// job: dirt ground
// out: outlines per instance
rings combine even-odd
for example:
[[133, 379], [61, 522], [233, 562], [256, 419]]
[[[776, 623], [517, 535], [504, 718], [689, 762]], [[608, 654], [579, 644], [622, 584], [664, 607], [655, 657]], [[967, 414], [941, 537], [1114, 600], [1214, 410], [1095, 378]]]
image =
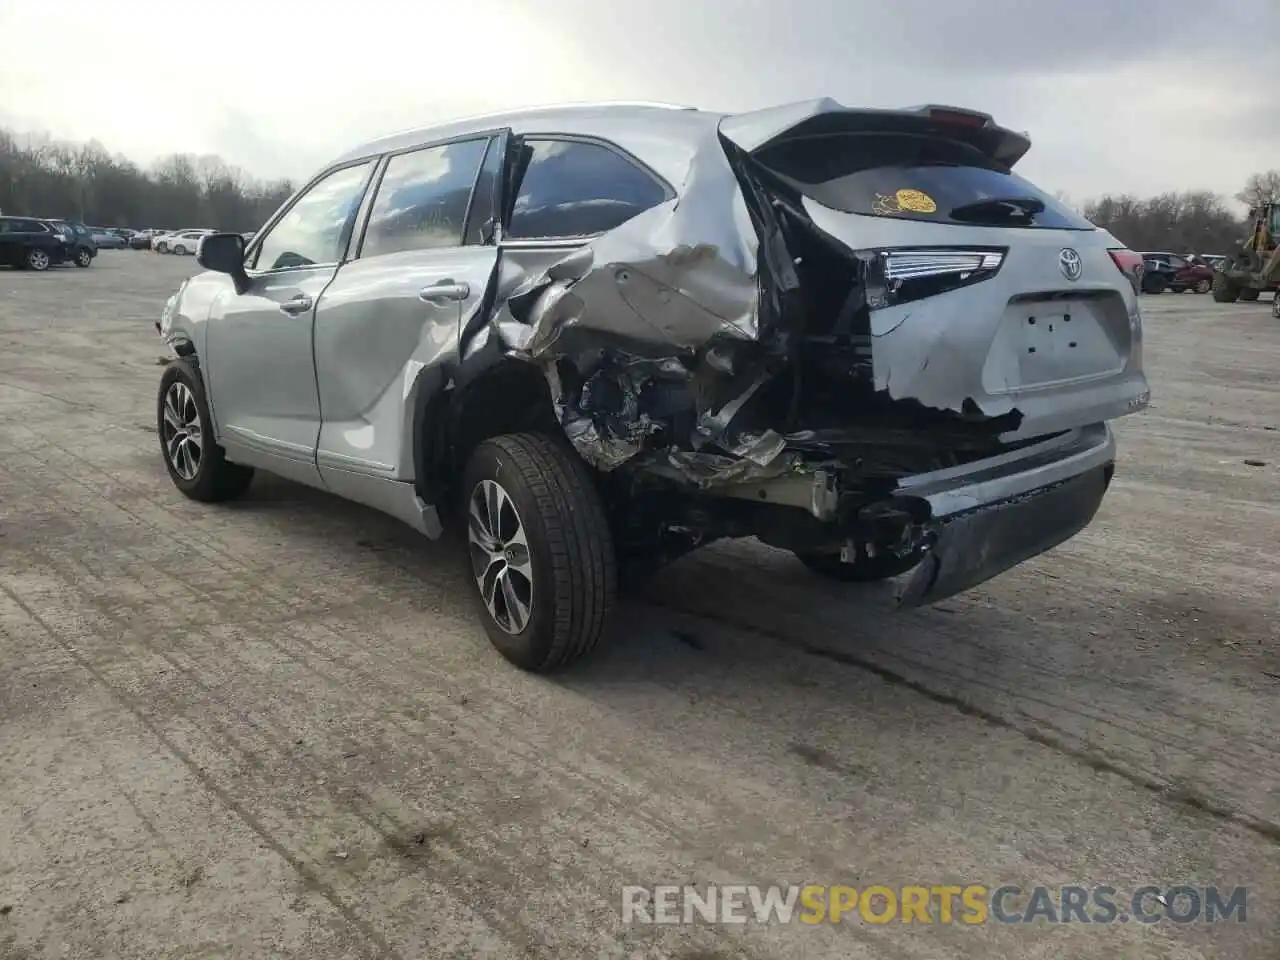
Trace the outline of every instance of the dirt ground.
[[[344, 957], [1003, 958], [1276, 958], [1280, 956], [1280, 330], [1269, 302], [1220, 306], [1193, 294], [1144, 298], [1152, 408], [1121, 423], [1118, 476], [1094, 525], [1067, 545], [938, 608], [889, 613], [884, 592], [818, 582], [788, 556], [751, 542], [712, 548], [667, 570], [645, 599], [622, 605], [611, 646], [582, 668], [550, 680], [517, 673], [488, 647], [455, 556], [382, 515], [263, 476], [245, 501], [218, 509], [184, 501], [164, 473], [153, 425], [161, 346], [151, 324], [192, 259], [105, 251], [91, 269], [0, 273], [0, 957]], [[1062, 924], [623, 925], [620, 892], [626, 884], [940, 884], [1248, 887], [1246, 922]]]

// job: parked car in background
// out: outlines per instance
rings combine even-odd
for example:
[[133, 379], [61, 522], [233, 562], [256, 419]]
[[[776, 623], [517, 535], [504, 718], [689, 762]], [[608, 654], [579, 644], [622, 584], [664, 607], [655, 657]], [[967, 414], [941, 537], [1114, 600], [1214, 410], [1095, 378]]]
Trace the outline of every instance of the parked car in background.
[[158, 451], [176, 488], [195, 501], [227, 501], [245, 492], [257, 467], [386, 511], [432, 539], [457, 519], [477, 613], [497, 650], [523, 669], [552, 670], [590, 651], [603, 631], [619, 572], [645, 571], [718, 539], [755, 536], [836, 582], [902, 579], [898, 603], [910, 609], [969, 589], [1069, 539], [1090, 523], [1111, 481], [1117, 448], [1109, 421], [1145, 408], [1150, 394], [1142, 369], [1141, 257], [1012, 170], [1031, 142], [982, 113], [955, 108], [859, 109], [820, 99], [736, 115], [657, 105], [615, 104], [533, 109], [401, 134], [356, 147], [318, 173], [246, 243], [238, 232], [204, 237], [197, 272], [168, 299], [156, 327], [176, 356], [164, 369], [157, 396]]
[[58, 225], [35, 218], [0, 216], [0, 264], [38, 271], [43, 271], [54, 265], [73, 260], [75, 255], [75, 242], [73, 236]]
[[98, 247], [90, 230], [82, 223], [59, 218], [45, 220], [57, 227], [70, 235], [74, 244], [73, 253], [73, 260], [77, 267], [88, 268], [98, 253]]
[[152, 240], [152, 248], [160, 253], [171, 253], [179, 255], [195, 254], [198, 249], [200, 240], [216, 231], [209, 229], [191, 229], [160, 236]]
[[113, 230], [105, 227], [90, 226], [88, 229], [98, 249], [124, 249], [127, 245], [127, 241]]
[[1166, 252], [1142, 252], [1144, 267], [1142, 286], [1143, 293], [1158, 294], [1168, 290], [1179, 293], [1189, 290], [1202, 294], [1210, 292], [1213, 279], [1213, 269], [1204, 263], [1194, 261], [1186, 257]]
[[1225, 255], [1203, 254], [1188, 255], [1188, 260], [1198, 260], [1206, 265], [1211, 269], [1218, 270], [1227, 259]]

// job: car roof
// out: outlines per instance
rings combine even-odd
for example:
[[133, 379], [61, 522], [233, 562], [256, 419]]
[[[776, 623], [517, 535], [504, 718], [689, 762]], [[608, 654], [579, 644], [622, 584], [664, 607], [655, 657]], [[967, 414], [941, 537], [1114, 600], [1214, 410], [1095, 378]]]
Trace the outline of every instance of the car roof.
[[516, 133], [556, 133], [574, 135], [594, 135], [613, 140], [626, 147], [625, 131], [642, 128], [649, 131], [649, 136], [664, 135], [678, 137], [681, 131], [702, 133], [719, 122], [723, 114], [704, 111], [689, 106], [643, 101], [603, 101], [526, 107], [516, 110], [472, 116], [392, 134], [364, 143], [335, 159], [330, 166], [406, 149], [425, 143], [450, 139], [509, 127]]

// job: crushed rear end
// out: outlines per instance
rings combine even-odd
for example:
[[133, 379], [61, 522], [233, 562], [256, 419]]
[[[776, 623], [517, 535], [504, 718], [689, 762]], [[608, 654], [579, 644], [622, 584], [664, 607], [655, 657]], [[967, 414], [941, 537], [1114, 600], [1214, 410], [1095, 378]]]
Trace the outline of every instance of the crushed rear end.
[[905, 605], [928, 603], [968, 588], [1067, 539], [1090, 522], [1112, 476], [1115, 446], [1107, 421], [1145, 407], [1149, 395], [1141, 364], [1140, 258], [1010, 171], [1030, 142], [979, 113], [935, 106], [896, 111], [854, 110], [823, 100], [721, 119], [712, 156], [702, 156], [676, 202], [641, 216], [577, 251], [506, 300], [494, 322], [513, 354], [542, 365], [565, 432], [583, 456], [627, 490], [674, 492], [679, 515], [656, 520], [697, 542], [723, 535], [752, 534], [786, 549], [854, 557], [890, 552], [922, 559], [900, 594]]

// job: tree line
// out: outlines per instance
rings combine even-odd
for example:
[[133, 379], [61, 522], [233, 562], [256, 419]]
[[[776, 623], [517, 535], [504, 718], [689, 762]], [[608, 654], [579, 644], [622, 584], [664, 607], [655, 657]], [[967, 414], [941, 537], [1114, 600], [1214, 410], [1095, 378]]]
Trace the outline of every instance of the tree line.
[[[1086, 203], [1081, 210], [1087, 219], [1110, 232], [1132, 250], [1189, 253], [1228, 254], [1245, 239], [1249, 225], [1223, 196], [1209, 191], [1193, 190], [1140, 197], [1128, 194], [1106, 195]], [[1280, 202], [1280, 169], [1253, 174], [1234, 198], [1251, 210], [1265, 202]]]
[[176, 154], [165, 157], [146, 169], [120, 155], [111, 156], [101, 143], [67, 144], [44, 138], [21, 137], [0, 128], [0, 214], [76, 220], [93, 225], [139, 229], [153, 227], [174, 229], [202, 227], [239, 232], [257, 229], [295, 189], [288, 180], [260, 181], [216, 156]]
[[[121, 155], [112, 156], [96, 141], [81, 145], [19, 137], [0, 128], [0, 213], [73, 219], [96, 225], [135, 228], [200, 226], [240, 232], [257, 229], [295, 189], [288, 180], [260, 181], [215, 156], [169, 155], [145, 170]], [[1224, 197], [1209, 191], [1187, 191], [1153, 196], [1106, 195], [1083, 204], [1082, 214], [1134, 250], [1165, 250], [1178, 253], [1226, 253], [1238, 246], [1246, 232], [1246, 225]], [[1235, 198], [1247, 207], [1280, 199], [1280, 169], [1252, 175]]]

